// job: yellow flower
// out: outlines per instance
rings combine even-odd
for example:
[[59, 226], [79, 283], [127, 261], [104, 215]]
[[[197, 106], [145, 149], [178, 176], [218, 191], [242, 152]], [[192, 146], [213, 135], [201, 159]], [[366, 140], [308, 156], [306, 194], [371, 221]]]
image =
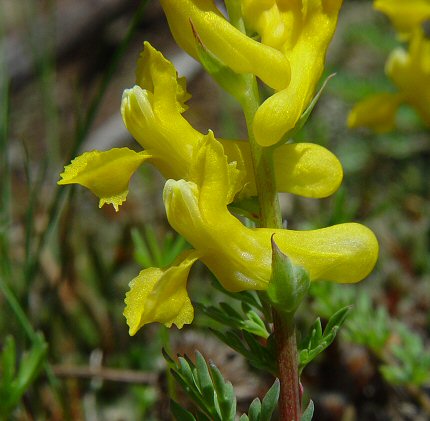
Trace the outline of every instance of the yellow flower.
[[396, 29], [403, 35], [407, 35], [414, 31], [423, 21], [430, 18], [430, 0], [375, 0], [374, 4], [374, 8], [386, 14], [391, 20]]
[[419, 27], [414, 32], [411, 39], [408, 52], [402, 48], [398, 48], [393, 51], [388, 59], [386, 66], [386, 72], [397, 87], [405, 102], [414, 107], [418, 112], [426, 124], [430, 126], [430, 39], [425, 36], [423, 30]]
[[197, 257], [195, 252], [185, 252], [176, 263], [167, 269], [163, 270], [158, 268], [149, 268], [141, 271], [138, 276], [129, 283], [130, 290], [126, 295], [125, 301], [126, 305], [124, 312], [129, 328], [130, 335], [134, 335], [142, 326], [148, 323], [157, 322], [162, 323], [169, 327], [174, 323], [178, 328], [182, 328], [184, 324], [190, 324], [194, 316], [194, 310], [186, 290], [186, 283], [190, 269]]
[[234, 163], [228, 163], [221, 144], [215, 140], [211, 131], [199, 144], [194, 153], [188, 181], [171, 179], [166, 182], [163, 196], [170, 225], [187, 239], [195, 249], [186, 252], [168, 269], [151, 268], [143, 270], [130, 284], [130, 290], [126, 296], [126, 307], [124, 312], [132, 336], [145, 324], [158, 321], [169, 327], [174, 323], [179, 328], [193, 321], [193, 309], [186, 291], [187, 278], [192, 265], [198, 258], [209, 268], [226, 289], [231, 291], [252, 290], [266, 290], [270, 279], [272, 258], [271, 243], [272, 234], [281, 251], [289, 256], [293, 262], [305, 268], [313, 281], [321, 279], [349, 283], [358, 282], [368, 275], [377, 260], [378, 244], [373, 232], [360, 224], [348, 223], [311, 231], [299, 231], [263, 228], [251, 229], [246, 227], [227, 210], [227, 205], [241, 180], [241, 174]]
[[191, 26], [196, 30], [205, 47], [223, 63], [238, 73], [252, 73], [256, 75], [268, 85], [275, 89], [283, 89], [288, 85], [290, 78], [290, 69], [288, 61], [281, 52], [271, 47], [260, 43], [245, 35], [228, 22], [217, 8], [212, 0], [160, 0], [168, 21], [172, 34], [179, 46], [196, 59], [198, 58], [195, 37]]
[[[280, 0], [241, 0], [242, 12], [248, 26], [261, 36], [261, 44], [244, 35], [227, 21], [215, 6], [213, 0], [161, 0], [172, 33], [177, 43], [193, 57], [198, 58], [195, 39], [190, 22], [191, 22], [206, 48], [222, 62], [238, 73], [254, 73], [277, 92], [266, 100], [260, 107], [255, 117], [254, 132], [258, 143], [264, 146], [269, 146], [278, 142], [287, 132], [293, 128], [313, 97], [316, 84], [321, 76], [323, 69], [326, 51], [335, 29], [342, 0], [298, 0], [287, 2]], [[291, 67], [291, 81], [289, 71], [288, 62]]]
[[[179, 78], [173, 65], [147, 42], [145, 48], [139, 60], [137, 68], [137, 85], [124, 92], [121, 109], [124, 122], [129, 131], [146, 151], [139, 153], [123, 148], [105, 152], [97, 151], [83, 154], [66, 167], [59, 184], [77, 183], [87, 187], [100, 198], [100, 205], [111, 202], [116, 209], [126, 198], [129, 180], [138, 165], [146, 161], [152, 162], [166, 178], [182, 179], [187, 177], [194, 149], [204, 135], [193, 128], [182, 115], [186, 108], [185, 102], [190, 96], [186, 89], [185, 79]], [[328, 150], [320, 146], [309, 143], [284, 145], [276, 150], [274, 155], [277, 186], [279, 190], [309, 197], [325, 197], [336, 191], [342, 179], [342, 168], [336, 157]], [[240, 169], [244, 174], [243, 184], [240, 193], [241, 197], [255, 195], [256, 190], [249, 144], [244, 141], [222, 140], [229, 157], [229, 161], [236, 161]], [[123, 158], [127, 154], [128, 162]]]
[[399, 91], [394, 93], [380, 93], [367, 98], [355, 105], [348, 118], [348, 127], [369, 127], [379, 132], [388, 131], [394, 127], [395, 113], [401, 103], [406, 103], [415, 108], [426, 125], [430, 125], [430, 39], [426, 38], [422, 29], [418, 27], [413, 33], [408, 51], [402, 48], [395, 49], [388, 58], [385, 69], [386, 73], [396, 86]]
[[246, 21], [261, 37], [262, 43], [273, 47], [282, 52], [291, 64], [291, 80], [288, 86], [268, 98], [259, 108], [255, 116], [253, 127], [257, 142], [264, 146], [269, 146], [278, 142], [286, 133], [294, 128], [298, 120], [309, 104], [313, 97], [316, 85], [320, 78], [323, 71], [326, 52], [336, 27], [338, 14], [342, 0], [298, 0], [287, 2], [279, 0], [268, 0], [263, 2], [259, 0], [242, 0], [242, 7]]
[[186, 239], [199, 252], [199, 257], [223, 285], [229, 291], [238, 291], [247, 289], [262, 290], [266, 289], [271, 275], [271, 236], [275, 233], [275, 240], [281, 251], [289, 256], [295, 264], [301, 265], [309, 272], [311, 280], [324, 279], [333, 281], [350, 283], [360, 281], [369, 273], [375, 264], [378, 252], [378, 244], [372, 232], [364, 226], [355, 223], [343, 224], [312, 231], [300, 231], [264, 228], [251, 229], [246, 227], [227, 210], [231, 186], [235, 185], [240, 174], [233, 164], [228, 164], [221, 145], [209, 133], [195, 154], [188, 181], [182, 180], [167, 180], [163, 195], [169, 224]]

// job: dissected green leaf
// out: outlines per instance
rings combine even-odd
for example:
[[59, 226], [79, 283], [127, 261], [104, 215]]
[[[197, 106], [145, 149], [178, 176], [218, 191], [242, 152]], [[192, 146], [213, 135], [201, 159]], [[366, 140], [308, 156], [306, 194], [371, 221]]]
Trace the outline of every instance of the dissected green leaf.
[[352, 307], [348, 306], [340, 309], [331, 316], [323, 332], [322, 329], [321, 322], [318, 317], [310, 329], [310, 333], [304, 339], [300, 345], [299, 358], [299, 371], [301, 373], [305, 366], [308, 364], [330, 345], [334, 340], [339, 329], [345, 321], [348, 314]]
[[232, 384], [224, 380], [223, 376], [213, 363], [209, 367], [202, 355], [196, 351], [196, 365], [186, 355], [183, 357], [179, 356], [176, 363], [164, 350], [163, 353], [170, 368], [173, 376], [186, 392], [196, 405], [199, 411], [195, 414], [196, 420], [227, 421], [234, 421], [236, 414], [236, 399]]

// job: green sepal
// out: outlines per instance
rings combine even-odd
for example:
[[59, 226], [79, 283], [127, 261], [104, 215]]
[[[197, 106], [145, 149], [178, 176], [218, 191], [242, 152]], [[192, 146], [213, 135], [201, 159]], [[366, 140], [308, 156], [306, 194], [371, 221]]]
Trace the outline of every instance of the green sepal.
[[266, 292], [269, 299], [274, 308], [282, 315], [290, 317], [294, 314], [307, 293], [310, 285], [310, 279], [308, 273], [303, 267], [293, 264], [289, 257], [282, 252], [277, 246], [272, 235], [271, 241], [272, 249], [272, 275]]
[[228, 205], [228, 209], [233, 213], [238, 215], [249, 219], [254, 222], [258, 222], [260, 213], [261, 213], [258, 198], [254, 196], [244, 198], [235, 200], [232, 204]]
[[243, 75], [236, 73], [222, 62], [205, 47], [195, 28], [191, 22], [193, 32], [196, 44], [197, 55], [200, 62], [206, 71], [220, 86], [224, 90], [234, 97], [241, 104], [246, 93], [246, 81]]

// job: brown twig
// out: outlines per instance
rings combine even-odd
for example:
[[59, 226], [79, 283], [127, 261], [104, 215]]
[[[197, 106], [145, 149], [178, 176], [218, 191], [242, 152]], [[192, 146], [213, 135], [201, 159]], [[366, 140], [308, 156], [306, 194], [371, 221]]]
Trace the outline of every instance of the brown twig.
[[55, 365], [52, 368], [55, 375], [59, 377], [76, 378], [89, 378], [87, 379], [98, 378], [107, 381], [130, 383], [147, 384], [155, 384], [158, 377], [158, 373], [150, 373], [127, 370], [107, 368], [102, 367], [98, 368], [94, 368], [87, 366], [56, 365]]

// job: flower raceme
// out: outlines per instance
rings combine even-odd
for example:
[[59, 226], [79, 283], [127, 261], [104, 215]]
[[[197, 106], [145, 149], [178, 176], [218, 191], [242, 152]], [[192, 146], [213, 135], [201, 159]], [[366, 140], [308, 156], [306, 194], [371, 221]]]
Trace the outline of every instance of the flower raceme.
[[172, 33], [177, 43], [193, 57], [198, 58], [195, 38], [190, 21], [205, 47], [221, 61], [238, 73], [253, 73], [276, 92], [260, 106], [255, 117], [253, 127], [257, 142], [263, 146], [268, 146], [278, 143], [284, 135], [293, 129], [312, 99], [316, 85], [322, 74], [327, 47], [334, 33], [342, 0], [296, 0], [292, 1], [272, 0], [240, 0], [242, 12], [247, 27], [259, 35], [261, 42], [255, 41], [244, 34], [227, 21], [216, 7], [213, 0], [161, 0]]
[[[190, 243], [193, 249], [185, 252], [168, 268], [145, 268], [130, 283], [130, 289], [126, 296], [124, 313], [132, 336], [146, 323], [157, 322], [180, 328], [193, 320], [194, 311], [186, 289], [188, 276], [193, 263], [198, 260], [203, 262], [228, 291], [267, 290], [272, 274], [272, 236], [281, 252], [308, 272], [311, 282], [321, 279], [337, 282], [354, 283], [366, 277], [376, 263], [378, 244], [372, 232], [360, 224], [350, 223], [309, 231], [297, 231], [285, 229], [248, 228], [231, 213], [228, 206], [240, 207], [240, 200], [257, 195], [250, 145], [247, 141], [217, 139], [210, 130], [206, 136], [194, 129], [184, 117], [190, 95], [187, 91], [185, 79], [179, 78], [173, 65], [146, 42], [138, 63], [135, 86], [124, 92], [121, 107], [122, 116], [126, 127], [143, 149], [140, 153], [127, 148], [87, 152], [76, 158], [63, 171], [59, 184], [82, 184], [100, 198], [100, 206], [111, 203], [117, 211], [126, 198], [130, 179], [139, 166], [147, 161], [155, 165], [167, 180], [162, 197], [170, 225]], [[310, 143], [286, 143], [280, 146], [278, 140], [293, 128], [312, 98], [314, 89], [322, 71], [326, 49], [335, 29], [340, 0], [249, 1], [243, 0], [240, 4], [245, 23], [261, 37], [261, 42], [252, 39], [229, 23], [210, 0], [161, 0], [175, 38], [186, 51], [197, 57], [195, 31], [209, 52], [238, 75], [249, 73], [256, 75], [276, 92], [258, 108], [253, 129], [261, 145], [272, 146], [276, 190], [316, 198], [325, 197], [337, 190], [342, 178], [342, 168], [336, 157], [324, 147]], [[274, 24], [278, 30], [271, 33]]]
[[399, 91], [391, 93], [379, 93], [366, 98], [354, 106], [348, 117], [348, 127], [368, 127], [378, 132], [384, 132], [392, 130], [395, 124], [395, 117], [398, 107], [403, 103], [414, 107], [426, 125], [430, 127], [430, 38], [427, 38], [422, 28], [418, 27], [413, 34], [407, 51], [402, 47], [395, 49], [390, 55], [386, 64], [386, 73], [396, 86]]
[[[125, 315], [132, 335], [144, 324], [156, 321], [170, 326], [173, 322], [179, 327], [192, 321], [192, 314], [189, 308], [189, 299], [184, 290], [190, 266], [198, 258], [206, 265], [227, 290], [233, 291], [250, 290], [266, 290], [271, 276], [271, 236], [273, 235], [281, 251], [289, 256], [295, 264], [302, 266], [308, 271], [312, 282], [319, 279], [351, 283], [360, 281], [373, 269], [378, 253], [378, 244], [372, 232], [360, 224], [348, 223], [311, 231], [298, 231], [283, 229], [258, 228], [252, 229], [246, 227], [228, 211], [227, 206], [236, 189], [241, 185], [241, 174], [234, 163], [229, 163], [221, 145], [210, 132], [196, 148], [188, 180], [168, 180], [165, 186], [163, 196], [169, 223], [178, 232], [194, 247], [195, 251], [190, 251], [180, 260], [166, 270], [144, 270], [130, 285], [130, 290], [127, 294]], [[179, 300], [171, 298], [165, 312], [158, 310], [158, 314], [152, 309], [161, 309], [168, 297], [167, 290], [175, 294], [181, 291]], [[172, 290], [172, 284], [181, 286]], [[146, 286], [142, 293], [142, 284]]]
[[367, 127], [372, 129], [376, 132], [386, 132], [394, 129], [396, 113], [401, 104], [408, 104], [416, 110], [426, 125], [430, 127], [430, 20], [424, 20], [425, 18], [430, 19], [430, 1], [413, 1], [405, 7], [404, 1], [375, 1], [375, 8], [387, 13], [393, 21], [394, 25], [400, 30], [408, 33], [409, 43], [408, 50], [399, 47], [392, 51], [386, 63], [385, 72], [397, 88], [397, 92], [387, 92], [377, 93], [366, 98], [355, 105], [348, 117], [348, 127]]
[[[116, 148], [109, 151], [97, 151], [87, 152], [73, 160], [61, 175], [60, 184], [78, 183], [88, 188], [100, 199], [100, 206], [106, 203], [114, 205], [116, 211], [126, 198], [130, 179], [138, 166], [147, 161], [153, 163], [166, 178], [179, 179], [186, 178], [194, 149], [204, 135], [192, 127], [182, 114], [187, 108], [185, 102], [190, 96], [186, 89], [185, 79], [179, 78], [173, 65], [147, 42], [137, 65], [137, 84], [132, 88], [124, 92], [121, 109], [124, 122], [129, 131], [145, 150], [138, 153], [127, 148]], [[278, 190], [304, 196], [318, 198], [329, 196], [339, 187], [343, 175], [342, 168], [337, 158], [328, 150], [318, 145], [310, 143], [284, 144], [274, 152], [275, 172]], [[230, 160], [238, 162], [238, 167], [244, 174], [243, 187], [238, 193], [241, 198], [256, 195], [256, 188], [253, 173], [249, 143], [245, 141], [222, 140]]]

